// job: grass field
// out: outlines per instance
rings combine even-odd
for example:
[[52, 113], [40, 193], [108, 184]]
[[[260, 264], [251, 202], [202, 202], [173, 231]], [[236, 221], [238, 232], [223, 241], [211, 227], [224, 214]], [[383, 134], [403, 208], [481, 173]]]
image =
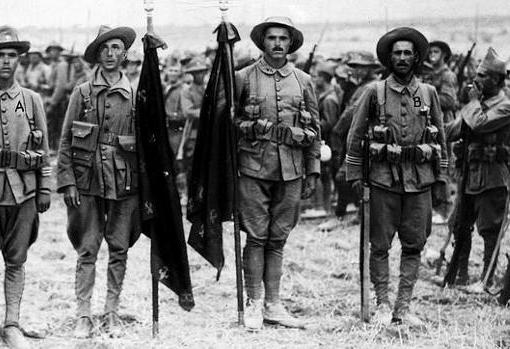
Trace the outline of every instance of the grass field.
[[[293, 330], [267, 326], [260, 333], [251, 333], [237, 326], [236, 297], [232, 226], [226, 224], [225, 243], [226, 265], [219, 282], [215, 281], [215, 270], [193, 251], [189, 250], [192, 278], [196, 307], [189, 313], [179, 309], [175, 295], [164, 286], [160, 286], [160, 337], [156, 340], [151, 339], [151, 282], [149, 268], [149, 240], [143, 236], [129, 253], [127, 277], [125, 281], [120, 313], [126, 323], [123, 338], [110, 338], [101, 331], [100, 322], [105, 294], [107, 251], [103, 243], [99, 258], [93, 309], [97, 327], [93, 338], [89, 340], [75, 340], [72, 335], [75, 320], [74, 283], [75, 253], [67, 239], [65, 231], [66, 217], [64, 204], [60, 196], [55, 194], [51, 209], [41, 217], [41, 227], [38, 240], [31, 248], [27, 265], [26, 285], [22, 307], [22, 327], [45, 334], [44, 339], [30, 341], [34, 348], [305, 348], [485, 348], [510, 347], [510, 310], [499, 307], [490, 296], [469, 296], [457, 290], [442, 291], [430, 281], [433, 270], [422, 266], [413, 301], [413, 309], [426, 323], [426, 328], [418, 331], [402, 327], [382, 328], [361, 323], [358, 317], [359, 301], [358, 245], [359, 227], [342, 225], [338, 229], [323, 233], [317, 229], [320, 220], [302, 221], [291, 235], [286, 248], [282, 295], [285, 304], [295, 316], [306, 319], [309, 325], [307, 330]], [[470, 267], [472, 276], [479, 274], [481, 266], [482, 240], [476, 235]], [[435, 226], [428, 244], [428, 256], [438, 250], [446, 231], [443, 226]], [[397, 288], [399, 246], [397, 238], [391, 254], [392, 292]], [[502, 250], [508, 251], [508, 243]]]

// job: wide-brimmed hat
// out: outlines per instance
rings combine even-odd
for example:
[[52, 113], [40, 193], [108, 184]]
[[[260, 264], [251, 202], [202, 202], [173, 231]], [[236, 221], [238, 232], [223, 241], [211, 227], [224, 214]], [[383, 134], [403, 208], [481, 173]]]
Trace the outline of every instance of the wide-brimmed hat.
[[37, 54], [41, 56], [42, 58], [43, 56], [43, 50], [39, 47], [37, 47], [31, 46], [27, 53], [27, 54], [31, 55], [29, 54]]
[[413, 28], [407, 27], [399, 27], [388, 32], [379, 39], [376, 50], [379, 61], [385, 66], [389, 68], [391, 64], [390, 56], [393, 44], [397, 41], [412, 41], [419, 55], [420, 59], [420, 64], [426, 57], [429, 45], [427, 40], [423, 34]]
[[363, 66], [365, 67], [380, 68], [380, 63], [378, 62], [373, 54], [367, 51], [351, 51], [345, 62], [345, 63], [351, 67]]
[[63, 49], [62, 45], [55, 41], [51, 41], [49, 45], [46, 47], [45, 52], [48, 53], [50, 49], [54, 48], [60, 51], [64, 51], [64, 47]]
[[26, 41], [21, 41], [19, 40], [17, 31], [13, 28], [8, 26], [0, 26], [0, 49], [7, 48], [12, 48], [17, 50], [19, 54], [25, 53], [29, 50], [30, 46], [30, 42]]
[[445, 56], [445, 62], [447, 62], [450, 60], [452, 53], [450, 46], [446, 43], [447, 42], [437, 40], [429, 43], [429, 48], [433, 47], [437, 47], [442, 51]]
[[206, 64], [205, 60], [199, 57], [195, 57], [188, 63], [184, 69], [185, 74], [186, 73], [191, 73], [208, 70], [208, 66]]
[[489, 47], [487, 52], [484, 58], [477, 68], [477, 72], [483, 72], [481, 73], [491, 72], [499, 74], [506, 75], [507, 73], [506, 64], [504, 60], [500, 58], [496, 51], [491, 47]]
[[303, 36], [302, 32], [297, 29], [292, 22], [290, 18], [286, 17], [268, 17], [261, 23], [255, 26], [250, 33], [250, 37], [255, 44], [260, 50], [264, 50], [263, 42], [266, 29], [270, 27], [283, 27], [288, 29], [292, 38], [292, 42], [288, 54], [292, 53], [298, 50], [302, 46], [303, 42]]
[[124, 42], [126, 51], [130, 48], [134, 41], [136, 37], [136, 33], [132, 28], [128, 27], [123, 27], [111, 28], [102, 24], [99, 29], [97, 37], [88, 45], [86, 49], [84, 54], [84, 58], [87, 62], [92, 63], [96, 63], [97, 59], [97, 52], [101, 44], [111, 39], [117, 38]]

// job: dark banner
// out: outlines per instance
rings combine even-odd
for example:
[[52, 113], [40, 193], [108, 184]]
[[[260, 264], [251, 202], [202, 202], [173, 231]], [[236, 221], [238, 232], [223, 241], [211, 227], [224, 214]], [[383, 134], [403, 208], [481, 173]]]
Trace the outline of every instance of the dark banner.
[[222, 232], [222, 222], [232, 220], [234, 207], [234, 200], [236, 173], [236, 145], [233, 121], [234, 95], [234, 77], [232, 51], [234, 43], [240, 40], [237, 30], [232, 24], [223, 22], [216, 28], [218, 48], [206, 90], [201, 109], [198, 132], [193, 161], [191, 180], [188, 184], [188, 207], [187, 216], [192, 225], [188, 243], [218, 270], [217, 278], [219, 278], [224, 262]]
[[189, 269], [189, 265], [184, 234], [180, 201], [175, 182], [176, 171], [174, 167], [175, 157], [168, 142], [166, 127], [166, 118], [159, 67], [159, 62], [156, 48], [162, 45], [161, 41], [151, 35], [147, 35], [143, 38], [144, 46], [144, 58], [137, 95], [136, 112], [136, 126], [140, 176], [140, 203], [142, 210], [142, 226], [144, 234], [151, 238], [151, 271], [153, 275], [158, 277], [160, 281], [178, 295], [180, 306], [186, 310], [191, 310], [194, 305]]

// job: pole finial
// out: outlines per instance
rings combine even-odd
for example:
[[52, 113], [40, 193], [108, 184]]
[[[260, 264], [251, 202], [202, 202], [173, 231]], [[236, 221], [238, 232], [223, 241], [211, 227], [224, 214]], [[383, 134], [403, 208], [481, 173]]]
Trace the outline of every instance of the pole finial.
[[144, 0], [144, 9], [146, 13], [147, 19], [147, 32], [149, 33], [153, 33], [153, 18], [154, 4], [154, 0]]
[[223, 22], [227, 22], [229, 6], [229, 0], [219, 0], [219, 8], [221, 12], [221, 18]]

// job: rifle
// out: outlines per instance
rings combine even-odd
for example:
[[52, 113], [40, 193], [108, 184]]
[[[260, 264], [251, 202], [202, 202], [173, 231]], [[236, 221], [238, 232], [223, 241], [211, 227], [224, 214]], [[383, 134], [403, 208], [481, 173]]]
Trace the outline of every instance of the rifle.
[[469, 128], [464, 123], [462, 126], [462, 164], [460, 173], [460, 177], [458, 182], [456, 207], [454, 211], [454, 221], [451, 228], [455, 241], [454, 250], [447, 268], [442, 287], [454, 285], [458, 270], [459, 259], [461, 252], [465, 247], [466, 240], [463, 235], [467, 232], [463, 227], [466, 208], [466, 202], [464, 198], [469, 168], [468, 157], [468, 149], [470, 134]]
[[313, 60], [315, 55], [315, 53], [324, 36], [326, 30], [330, 22], [326, 22], [321, 32], [318, 40], [314, 45], [312, 49], [309, 54], [309, 56], [303, 68], [304, 73], [309, 73], [311, 68], [313, 64]]
[[465, 68], [469, 62], [476, 44], [474, 41], [471, 47], [468, 51], [466, 55], [459, 66], [459, 69], [457, 73], [458, 93], [458, 97], [460, 97], [460, 95], [462, 88], [463, 83], [465, 78], [464, 71]]
[[369, 136], [368, 131], [363, 142], [363, 171], [362, 186], [363, 188], [361, 202], [361, 215], [362, 217], [360, 227], [360, 274], [361, 296], [361, 301], [360, 318], [365, 322], [370, 322], [369, 303], [369, 269], [370, 227], [370, 195], [369, 172]]

